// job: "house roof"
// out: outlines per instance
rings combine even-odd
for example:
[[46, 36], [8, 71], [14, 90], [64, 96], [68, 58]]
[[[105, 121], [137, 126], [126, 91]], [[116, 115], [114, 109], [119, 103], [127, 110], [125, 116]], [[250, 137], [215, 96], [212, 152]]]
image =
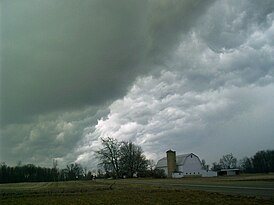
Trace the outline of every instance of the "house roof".
[[[185, 160], [188, 156], [192, 154], [193, 155], [198, 157], [198, 156], [192, 153], [188, 153], [188, 154], [177, 155], [176, 158], [176, 165], [184, 165]], [[165, 158], [161, 158], [158, 162], [156, 166], [157, 168], [166, 167], [167, 167], [167, 157], [163, 157]]]
[[235, 168], [233, 169], [222, 169], [219, 171], [239, 171], [239, 169]]

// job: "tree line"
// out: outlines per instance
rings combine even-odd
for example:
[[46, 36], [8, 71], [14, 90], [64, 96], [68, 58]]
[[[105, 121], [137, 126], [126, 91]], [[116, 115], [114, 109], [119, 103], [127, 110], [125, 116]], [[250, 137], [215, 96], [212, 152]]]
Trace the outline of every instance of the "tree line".
[[[110, 137], [105, 139], [101, 139], [102, 148], [95, 152], [96, 156], [100, 163], [99, 162], [100, 169], [98, 169], [96, 176], [98, 178], [122, 178], [143, 177], [166, 178], [164, 170], [155, 168], [155, 163], [151, 160], [147, 159], [141, 147], [131, 142], [125, 141], [119, 141]], [[85, 169], [80, 164], [74, 163], [68, 165], [63, 169], [57, 169], [57, 160], [53, 160], [53, 168], [44, 168], [31, 164], [23, 165], [19, 164], [15, 167], [11, 167], [2, 162], [0, 165], [0, 183], [29, 182], [44, 182], [55, 181], [78, 180], [88, 180], [94, 178], [93, 174]], [[238, 161], [236, 157], [234, 157], [232, 153], [224, 155], [220, 159], [218, 163], [214, 162], [211, 167], [211, 170], [216, 171], [223, 169], [229, 169], [238, 168], [245, 173], [263, 173], [274, 172], [274, 150], [264, 150], [262, 151], [258, 151], [255, 155], [250, 158], [246, 157]], [[202, 166], [205, 170], [209, 170], [210, 166], [206, 164], [205, 160], [201, 160]]]
[[274, 172], [274, 150], [261, 150], [263, 151], [258, 151], [256, 154], [251, 157], [245, 157], [242, 159], [238, 161], [236, 157], [234, 157], [232, 153], [223, 156], [219, 161], [219, 163], [215, 162], [212, 165], [211, 170], [216, 171], [223, 169], [232, 169], [237, 168], [241, 170], [242, 172], [247, 173], [265, 173]]
[[92, 179], [92, 175], [90, 171], [88, 173], [85, 169], [84, 170], [80, 164], [75, 163], [68, 165], [67, 165], [65, 169], [58, 169], [57, 166], [57, 161], [54, 161], [53, 166], [53, 168], [47, 168], [36, 166], [32, 164], [22, 165], [18, 165], [14, 167], [11, 167], [5, 164], [6, 163], [1, 163], [0, 172], [0, 183], [5, 183], [28, 182], [42, 182], [59, 181], [87, 179]]
[[[164, 178], [165, 175], [163, 170], [154, 169], [155, 164], [152, 160], [148, 160], [144, 154], [142, 148], [131, 142], [122, 141], [118, 141], [112, 138], [105, 139], [101, 139], [102, 143], [102, 148], [95, 152], [99, 162], [100, 169], [97, 170], [96, 178], [117, 178], [148, 177]], [[53, 160], [53, 168], [47, 168], [36, 166], [32, 164], [23, 165], [19, 164], [14, 167], [9, 166], [4, 163], [0, 163], [0, 183], [30, 182], [45, 182], [56, 181], [79, 180], [89, 180], [94, 178], [93, 174], [85, 169], [80, 164], [74, 163], [67, 165], [65, 169], [57, 169], [57, 160]]]
[[240, 167], [244, 172], [249, 173], [265, 173], [274, 172], [274, 150], [262, 150], [264, 151], [259, 151], [253, 156], [249, 158], [247, 157], [243, 158], [240, 162]]

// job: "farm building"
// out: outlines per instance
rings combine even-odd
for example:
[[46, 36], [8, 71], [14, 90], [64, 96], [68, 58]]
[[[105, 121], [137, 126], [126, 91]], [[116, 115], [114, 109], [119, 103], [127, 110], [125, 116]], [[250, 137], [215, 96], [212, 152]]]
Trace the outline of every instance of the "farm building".
[[218, 171], [218, 176], [232, 176], [239, 175], [240, 171], [239, 169], [220, 169], [222, 170]]
[[198, 156], [192, 153], [186, 154], [184, 154], [176, 156], [176, 152], [171, 150], [166, 151], [167, 157], [165, 157], [159, 160], [156, 166], [156, 168], [164, 170], [166, 175], [170, 178], [180, 178], [188, 176], [195, 176], [210, 177], [217, 176], [216, 172], [206, 170], [202, 168], [202, 165], [200, 160]]

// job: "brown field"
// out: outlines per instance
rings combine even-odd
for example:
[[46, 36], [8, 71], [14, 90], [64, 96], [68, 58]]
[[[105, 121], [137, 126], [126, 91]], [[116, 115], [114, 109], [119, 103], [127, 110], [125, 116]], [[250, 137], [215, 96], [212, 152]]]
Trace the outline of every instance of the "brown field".
[[[274, 199], [271, 195], [264, 197], [256, 194], [241, 193], [242, 187], [251, 188], [265, 188], [272, 191], [274, 179], [274, 175], [246, 175], [234, 177], [202, 178], [168, 179], [138, 179], [116, 180], [77, 181], [71, 182], [52, 182], [32, 183], [0, 184], [0, 204], [274, 204]], [[207, 185], [212, 186], [222, 186], [220, 187], [232, 186], [238, 188], [236, 193], [223, 191], [218, 188], [218, 192], [213, 190], [203, 190]], [[184, 185], [194, 185], [194, 187], [188, 187]], [[198, 189], [201, 184], [202, 189]]]

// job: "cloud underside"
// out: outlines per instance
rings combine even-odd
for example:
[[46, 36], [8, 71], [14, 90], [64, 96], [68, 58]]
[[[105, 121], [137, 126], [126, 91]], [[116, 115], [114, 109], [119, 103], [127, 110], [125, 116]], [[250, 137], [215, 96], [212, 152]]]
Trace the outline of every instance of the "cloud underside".
[[[67, 1], [16, 1], [6, 1], [2, 3], [1, 34], [2, 61], [1, 98], [2, 108], [1, 115], [2, 125], [19, 122], [25, 122], [36, 115], [53, 111], [78, 108], [87, 105], [99, 105], [107, 101], [111, 101], [125, 95], [129, 87], [137, 76], [146, 74], [153, 70], [153, 66], [143, 66], [156, 63], [169, 53], [177, 44], [179, 35], [188, 31], [190, 22], [195, 22], [199, 15], [207, 9], [206, 1], [197, 0], [191, 1], [180, 1], [169, 3], [164, 1], [154, 2], [144, 0], [138, 1], [119, 0], [115, 1], [105, 1], [97, 0], [77, 2], [71, 0]], [[193, 12], [185, 12], [189, 9]]]
[[129, 140], [142, 146], [147, 156], [155, 160], [164, 155], [167, 149], [175, 149], [178, 153], [194, 152], [209, 161], [217, 161], [223, 154], [232, 152], [241, 157], [254, 154], [258, 149], [273, 149], [273, 127], [270, 123], [274, 121], [274, 40], [274, 3], [270, 1], [186, 1], [114, 1], [84, 1], [80, 4], [48, 1], [39, 4], [34, 1], [9, 3], [3, 3], [5, 11], [1, 21], [5, 30], [1, 38], [3, 53], [3, 66], [1, 72], [1, 119], [3, 126], [1, 133], [1, 161], [15, 163], [19, 160], [24, 162], [41, 164], [48, 167], [54, 157], [62, 164], [78, 162], [88, 167], [96, 167], [94, 160], [94, 151], [100, 147], [100, 137], [114, 137], [120, 140]]

